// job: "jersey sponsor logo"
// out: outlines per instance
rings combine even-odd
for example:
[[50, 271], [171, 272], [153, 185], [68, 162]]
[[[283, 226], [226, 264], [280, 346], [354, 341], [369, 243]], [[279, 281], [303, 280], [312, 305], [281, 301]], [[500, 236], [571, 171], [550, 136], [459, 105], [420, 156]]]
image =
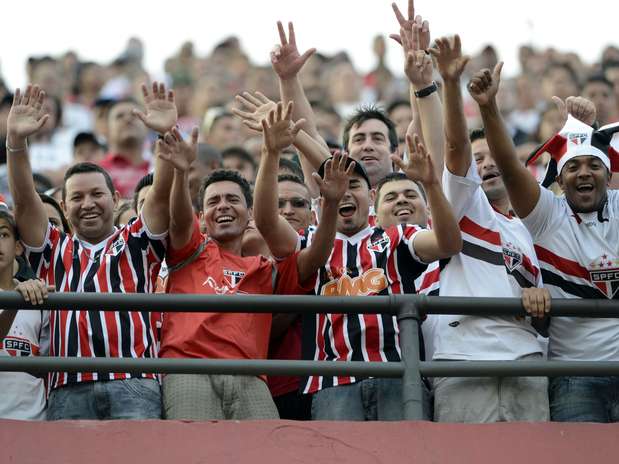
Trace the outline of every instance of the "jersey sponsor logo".
[[7, 336], [4, 340], [3, 347], [6, 352], [11, 356], [29, 356], [38, 354], [38, 347], [32, 344], [29, 340], [13, 336]]
[[237, 271], [225, 269], [223, 271], [224, 280], [232, 289], [238, 285], [245, 275], [245, 272], [241, 271]]
[[508, 242], [503, 245], [503, 257], [505, 265], [511, 273], [523, 263], [523, 254], [519, 248], [511, 242]]
[[234, 288], [231, 288], [227, 285], [219, 286], [213, 277], [209, 276], [201, 285], [210, 287], [216, 295], [232, 294], [235, 293]]
[[368, 241], [367, 245], [367, 249], [370, 251], [377, 252], [381, 253], [388, 249], [390, 245], [390, 239], [388, 235], [384, 234], [384, 235], [377, 239], [372, 241]]
[[321, 294], [327, 296], [366, 296], [370, 294], [378, 293], [387, 288], [388, 282], [383, 269], [377, 268], [372, 268], [361, 275], [353, 278], [345, 274], [338, 278], [328, 282], [322, 287]]
[[612, 299], [619, 289], [619, 258], [606, 255], [603, 255], [595, 260], [589, 265], [588, 269], [591, 281], [607, 298]]

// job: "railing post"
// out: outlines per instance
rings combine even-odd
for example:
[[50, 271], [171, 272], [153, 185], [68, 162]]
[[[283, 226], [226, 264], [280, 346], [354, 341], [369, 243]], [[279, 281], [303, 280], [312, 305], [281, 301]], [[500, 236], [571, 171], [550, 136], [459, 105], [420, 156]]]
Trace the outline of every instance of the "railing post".
[[423, 396], [420, 371], [419, 334], [418, 336], [419, 324], [419, 313], [414, 301], [410, 298], [406, 298], [399, 305], [397, 318], [398, 322], [401, 354], [404, 367], [402, 383], [403, 416], [405, 420], [423, 420]]

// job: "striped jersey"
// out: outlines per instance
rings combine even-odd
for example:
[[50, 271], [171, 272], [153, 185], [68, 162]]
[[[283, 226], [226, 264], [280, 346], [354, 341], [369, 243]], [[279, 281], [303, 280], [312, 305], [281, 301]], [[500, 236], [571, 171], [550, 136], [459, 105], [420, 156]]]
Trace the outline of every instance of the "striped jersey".
[[[332, 252], [327, 264], [320, 269], [315, 288], [316, 295], [333, 296], [358, 296], [415, 293], [414, 280], [427, 268], [414, 253], [413, 242], [416, 234], [424, 229], [417, 226], [399, 225], [385, 229], [369, 226], [352, 236], [337, 233]], [[338, 361], [400, 361], [399, 334], [396, 318], [389, 314], [364, 314], [354, 315], [321, 313], [305, 316], [303, 323], [303, 333], [302, 350], [304, 359]], [[354, 383], [357, 378], [347, 376], [333, 377], [311, 376], [301, 383], [303, 393], [313, 393], [327, 387]], [[314, 230], [309, 228], [300, 238], [300, 247], [304, 248], [312, 242]]]
[[[133, 218], [127, 225], [115, 230], [108, 238], [94, 245], [83, 242], [74, 235], [65, 233], [49, 224], [43, 245], [38, 248], [26, 247], [27, 257], [37, 276], [60, 292], [135, 293], [150, 293], [154, 291], [161, 262], [165, 254], [165, 239], [167, 234], [155, 235], [149, 231], [141, 218]], [[156, 357], [156, 345], [158, 341], [156, 327], [157, 313], [117, 311], [102, 312], [85, 309], [81, 310], [55, 310], [50, 312], [50, 356], [85, 357]], [[88, 373], [50, 373], [49, 385], [51, 389], [84, 381], [126, 379], [136, 375], [129, 373]], [[156, 378], [150, 374], [142, 374], [147, 378]]]
[[[607, 200], [600, 211], [589, 213], [574, 213], [564, 197], [558, 197], [542, 187], [539, 199], [534, 209], [523, 221], [531, 233], [541, 266], [544, 283], [554, 298], [564, 298], [619, 299], [619, 191], [608, 190]], [[557, 360], [598, 360], [619, 361], [619, 319], [609, 318], [586, 318], [552, 317], [549, 330], [549, 358]]]
[[[521, 297], [522, 288], [541, 286], [539, 267], [530, 235], [520, 220], [510, 215], [506, 216], [494, 209], [483, 191], [475, 163], [471, 164], [465, 177], [453, 175], [445, 168], [443, 176], [443, 188], [459, 223], [463, 241], [462, 252], [446, 260], [442, 260], [424, 277], [427, 281], [420, 285], [426, 291], [432, 287], [436, 277], [440, 276], [439, 295], [444, 296], [508, 297]], [[488, 317], [453, 315], [441, 315], [434, 318], [434, 359], [468, 360], [511, 360], [543, 351], [536, 338], [536, 332], [526, 320], [519, 320], [514, 317]]]

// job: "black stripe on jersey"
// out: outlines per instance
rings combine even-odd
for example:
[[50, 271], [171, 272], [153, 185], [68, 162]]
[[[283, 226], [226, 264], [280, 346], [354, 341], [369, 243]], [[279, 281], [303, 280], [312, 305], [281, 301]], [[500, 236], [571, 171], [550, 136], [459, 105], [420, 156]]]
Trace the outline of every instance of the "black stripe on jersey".
[[[105, 349], [106, 341], [101, 319], [105, 315], [101, 312], [97, 311], [88, 310], [88, 318], [90, 322], [90, 326], [92, 331], [90, 338], [92, 342], [93, 356], [98, 357], [106, 357]], [[99, 259], [103, 250], [98, 250], [92, 257], [92, 262], [84, 279], [83, 288], [84, 292], [97, 292], [95, 285], [96, 275], [100, 265]], [[98, 372], [96, 377], [100, 380], [111, 379], [110, 374]]]
[[[51, 342], [53, 345], [53, 354], [56, 356], [65, 356], [60, 350], [60, 341], [61, 337], [60, 332], [61, 328], [60, 317], [61, 311], [55, 311], [54, 318], [54, 324], [53, 331], [54, 335]], [[55, 385], [59, 378], [59, 372], [52, 372], [49, 378], [50, 382], [48, 388]], [[50, 327], [50, 331], [53, 329]]]
[[[76, 315], [76, 311], [67, 311], [68, 336], [66, 341], [67, 345], [67, 356], [72, 357], [76, 357], [78, 354], [78, 321]], [[77, 383], [77, 373], [67, 373], [67, 383]]]
[[398, 354], [395, 344], [395, 329], [393, 320], [393, 316], [389, 314], [379, 314], [378, 316], [381, 320], [383, 328], [383, 350], [385, 354], [386, 360], [392, 362], [396, 362], [400, 361], [400, 357]]
[[[325, 341], [325, 346], [324, 351], [327, 359], [331, 360], [335, 359], [335, 355], [333, 351], [331, 346], [329, 334], [331, 326], [329, 319], [325, 317], [325, 326], [322, 335]], [[323, 376], [322, 387], [325, 388], [334, 386], [333, 377], [328, 376]]]
[[[578, 284], [568, 281], [551, 271], [542, 268], [541, 275], [542, 273], [542, 279], [545, 285], [553, 285], [558, 287], [567, 293], [581, 298], [594, 299], [599, 299], [604, 297], [602, 293], [593, 287], [586, 285]], [[619, 294], [616, 294], [614, 299], [619, 299]]]
[[463, 240], [463, 244], [462, 253], [467, 256], [476, 259], [495, 265], [504, 266], [504, 259], [502, 253], [497, 252], [489, 250], [483, 247], [468, 241]]
[[[361, 327], [359, 319], [360, 316], [352, 314], [347, 317], [347, 323], [343, 330], [348, 333], [348, 338], [352, 352], [351, 361], [364, 361], [361, 340]], [[359, 276], [359, 270], [357, 266], [357, 245], [347, 242], [346, 241], [347, 258], [345, 263], [349, 277], [353, 278]]]
[[[150, 313], [146, 312], [139, 312], [140, 317], [141, 315], [143, 329], [145, 332], [146, 341], [146, 345], [144, 348], [144, 357], [151, 357], [151, 350], [154, 344], [153, 339], [151, 335], [151, 324]], [[153, 330], [157, 330], [156, 328]]]
[[[69, 284], [70, 291], [75, 292], [78, 290], [79, 284], [81, 277], [81, 269], [79, 253], [80, 246], [78, 241], [76, 238], [73, 242], [73, 251], [71, 271], [72, 271], [72, 276], [71, 280]], [[62, 256], [59, 256], [59, 264], [63, 267], [62, 272], [64, 272], [64, 265], [62, 262]]]
[[408, 244], [403, 241], [397, 247], [396, 255], [397, 259], [395, 263], [396, 267], [401, 279], [401, 283], [404, 293], [410, 294], [417, 293], [414, 282], [427, 268], [427, 264], [424, 264], [414, 259], [410, 252]]
[[126, 243], [127, 250], [130, 263], [134, 270], [137, 278], [136, 287], [136, 292], [140, 293], [145, 292], [146, 288], [145, 275], [145, 266], [148, 266], [144, 263], [145, 258], [142, 251], [148, 248], [148, 240], [145, 231], [138, 240], [129, 233]]
[[507, 272], [515, 279], [521, 288], [528, 288], [535, 287], [535, 284], [532, 283], [518, 271], [517, 270], [511, 271], [510, 270], [506, 268]]

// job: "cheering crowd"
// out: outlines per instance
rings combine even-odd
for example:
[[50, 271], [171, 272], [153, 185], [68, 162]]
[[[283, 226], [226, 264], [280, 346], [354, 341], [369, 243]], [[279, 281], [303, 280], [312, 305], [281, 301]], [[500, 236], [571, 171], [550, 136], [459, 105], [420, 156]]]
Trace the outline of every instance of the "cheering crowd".
[[[589, 68], [573, 55], [521, 47], [522, 76], [502, 81], [502, 64], [491, 46], [472, 58], [463, 54], [459, 35], [431, 39], [429, 22], [417, 14], [411, 0], [405, 13], [393, 4], [397, 32], [390, 36], [401, 49], [405, 83], [398, 80], [384, 64], [385, 42], [375, 39], [378, 67], [362, 79], [346, 55], [326, 57], [311, 49], [300, 53], [293, 24], [276, 24], [280, 42], [271, 52], [271, 69], [251, 66], [235, 38], [225, 40], [205, 59], [196, 58], [189, 43], [165, 64], [169, 82], [149, 82], [141, 66], [141, 42], [132, 39], [125, 53], [108, 68], [67, 54], [62, 60], [46, 57], [29, 59], [30, 86], [5, 93], [0, 106], [4, 164], [0, 172], [4, 201], [0, 208], [0, 288], [19, 291], [27, 302], [40, 305], [51, 292], [90, 292], [357, 296], [419, 293], [444, 296], [519, 297], [527, 317], [430, 315], [420, 325], [421, 355], [434, 361], [500, 360], [619, 361], [619, 320], [610, 318], [552, 317], [552, 298], [619, 299], [619, 197], [611, 174], [619, 170], [619, 48], [606, 49], [599, 64]], [[401, 358], [398, 322], [391, 314], [264, 314], [98, 311], [82, 310], [1, 311], [2, 356], [252, 359], [395, 362]], [[402, 380], [342, 376], [277, 377], [226, 375], [51, 372], [45, 379], [27, 373], [0, 373], [0, 417], [26, 419], [191, 419], [402, 420]], [[617, 422], [619, 377], [424, 378], [423, 418], [443, 422], [554, 421]]]

